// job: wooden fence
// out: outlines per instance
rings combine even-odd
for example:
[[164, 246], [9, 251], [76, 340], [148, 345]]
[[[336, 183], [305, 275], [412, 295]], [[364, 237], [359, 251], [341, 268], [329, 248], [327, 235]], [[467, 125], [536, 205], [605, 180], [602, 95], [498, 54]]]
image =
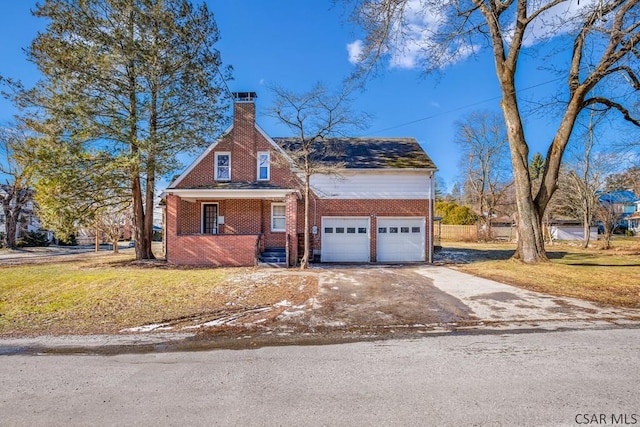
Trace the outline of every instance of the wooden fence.
[[478, 233], [479, 229], [478, 225], [452, 225], [436, 224], [436, 228], [435, 232], [440, 234], [440, 240], [463, 241], [478, 241]]

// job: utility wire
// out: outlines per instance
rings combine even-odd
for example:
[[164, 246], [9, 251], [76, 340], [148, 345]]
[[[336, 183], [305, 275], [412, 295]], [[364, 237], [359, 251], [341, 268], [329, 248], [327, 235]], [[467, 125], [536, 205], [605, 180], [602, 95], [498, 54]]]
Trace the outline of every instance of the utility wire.
[[[402, 127], [417, 123], [435, 118], [441, 116], [462, 110], [492, 101], [496, 100], [501, 98], [502, 95], [489, 98], [473, 103], [458, 107], [445, 111], [440, 112], [421, 118], [400, 124], [381, 129], [370, 133], [371, 135]], [[564, 79], [564, 77], [558, 77], [558, 78], [537, 84], [518, 90], [517, 93], [523, 92], [529, 90], [558, 81]]]

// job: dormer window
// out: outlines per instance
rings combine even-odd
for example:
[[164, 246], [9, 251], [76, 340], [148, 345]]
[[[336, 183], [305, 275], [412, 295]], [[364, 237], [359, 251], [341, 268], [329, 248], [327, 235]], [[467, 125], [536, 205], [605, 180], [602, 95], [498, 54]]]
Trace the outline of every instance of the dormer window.
[[270, 178], [270, 152], [257, 152], [257, 173], [259, 181], [268, 181]]
[[216, 152], [215, 155], [215, 179], [218, 181], [230, 181], [231, 168], [230, 163], [231, 154], [228, 152]]

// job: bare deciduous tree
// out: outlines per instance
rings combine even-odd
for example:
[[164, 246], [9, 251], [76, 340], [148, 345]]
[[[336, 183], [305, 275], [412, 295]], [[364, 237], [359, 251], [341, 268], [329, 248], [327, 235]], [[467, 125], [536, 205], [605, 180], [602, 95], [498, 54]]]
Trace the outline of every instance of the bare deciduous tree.
[[366, 125], [368, 117], [364, 114], [356, 114], [351, 108], [350, 92], [346, 89], [335, 93], [329, 91], [319, 83], [309, 91], [304, 93], [297, 93], [275, 86], [272, 89], [275, 99], [273, 106], [268, 110], [267, 114], [278, 119], [292, 131], [294, 135], [289, 141], [284, 141], [283, 148], [301, 180], [301, 186], [304, 202], [304, 247], [301, 262], [301, 269], [307, 269], [310, 257], [310, 212], [309, 205], [311, 194], [310, 178], [315, 174], [337, 174], [341, 167], [340, 161], [329, 164], [323, 160], [328, 156], [339, 157], [331, 143], [331, 137], [344, 136], [347, 131], [356, 128], [362, 128]]
[[108, 206], [98, 212], [96, 218], [95, 225], [97, 233], [103, 233], [112, 245], [114, 254], [118, 254], [118, 243], [124, 232], [132, 227], [132, 220], [131, 203], [127, 201], [118, 206]]
[[558, 194], [553, 198], [555, 202], [550, 202], [563, 209], [582, 221], [584, 237], [582, 244], [584, 248], [588, 247], [590, 239], [590, 228], [598, 207], [598, 194], [604, 187], [606, 178], [612, 171], [616, 163], [615, 155], [596, 151], [594, 131], [596, 124], [592, 113], [586, 131], [582, 137], [576, 140], [576, 145], [568, 150], [568, 155], [563, 168], [565, 172], [560, 174]]
[[487, 112], [473, 112], [462, 121], [457, 123], [458, 129], [455, 142], [460, 146], [462, 158], [461, 162], [465, 175], [466, 199], [474, 205], [484, 224], [484, 232], [489, 240], [492, 235], [492, 221], [495, 216], [502, 214], [509, 214], [500, 209], [505, 202], [508, 189], [513, 183], [509, 165], [509, 147], [502, 119], [498, 114]]
[[[441, 69], [486, 47], [491, 49], [501, 93], [501, 105], [509, 140], [517, 200], [519, 237], [515, 257], [527, 263], [546, 261], [542, 220], [547, 205], [556, 189], [563, 156], [578, 117], [584, 109], [591, 107], [618, 112], [622, 118], [639, 127], [640, 123], [632, 108], [638, 97], [629, 95], [640, 90], [638, 45], [640, 47], [640, 0], [587, 1], [577, 5], [569, 0], [518, 1], [466, 0], [452, 2], [440, 0], [343, 0], [354, 5], [354, 17], [367, 34], [360, 55], [359, 76], [366, 76], [383, 59], [398, 60], [397, 55], [412, 54], [411, 60], [428, 72]], [[561, 95], [563, 104], [558, 126], [547, 152], [539, 188], [533, 192], [529, 168], [529, 145], [519, 98], [518, 72], [521, 58], [530, 43], [542, 43], [551, 39], [570, 50], [570, 60], [557, 63], [566, 82]], [[593, 91], [599, 86], [607, 86], [607, 91]]]
[[17, 153], [16, 148], [22, 144], [27, 138], [26, 134], [19, 129], [5, 128], [0, 130], [0, 175], [4, 175], [5, 184], [1, 185], [0, 192], [0, 205], [4, 214], [5, 232], [5, 245], [10, 248], [16, 248], [17, 244], [16, 238], [18, 230], [18, 225], [22, 215], [29, 213], [26, 209], [33, 196], [31, 185], [32, 174], [28, 162]]

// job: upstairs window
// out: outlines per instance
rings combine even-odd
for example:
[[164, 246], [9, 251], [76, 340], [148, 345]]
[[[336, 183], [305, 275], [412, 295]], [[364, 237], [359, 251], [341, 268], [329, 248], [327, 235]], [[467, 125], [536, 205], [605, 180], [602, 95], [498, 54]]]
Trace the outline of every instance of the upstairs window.
[[257, 152], [257, 163], [258, 181], [265, 181], [270, 180], [270, 152]]
[[215, 179], [218, 181], [229, 181], [231, 172], [231, 154], [227, 152], [219, 152], [215, 154]]

